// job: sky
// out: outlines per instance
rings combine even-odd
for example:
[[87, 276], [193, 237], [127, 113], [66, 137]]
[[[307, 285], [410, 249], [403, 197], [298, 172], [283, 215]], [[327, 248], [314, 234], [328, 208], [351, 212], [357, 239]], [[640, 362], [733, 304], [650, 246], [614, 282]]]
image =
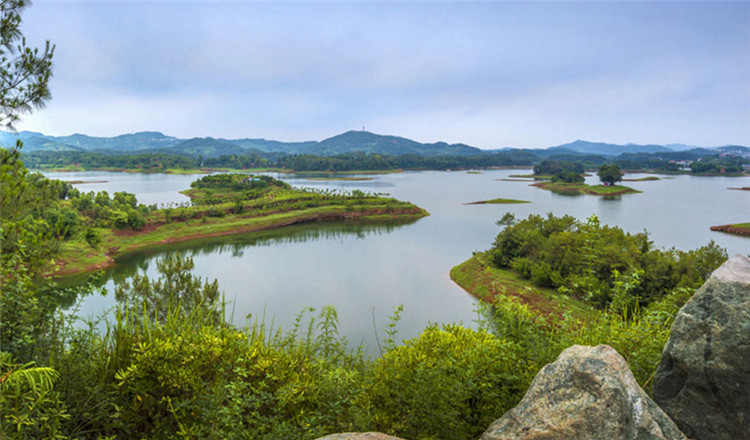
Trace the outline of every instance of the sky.
[[110, 136], [141, 131], [159, 131], [176, 137], [263, 138], [284, 141], [322, 140], [352, 129], [405, 137], [421, 142], [463, 143], [485, 149], [508, 147], [531, 148], [558, 145], [578, 139], [625, 144], [750, 145], [750, 2], [525, 2], [329, 2], [169, 1], [37, 1], [23, 13], [22, 30], [30, 46], [42, 46], [47, 39], [56, 45], [51, 89], [53, 98], [44, 108], [24, 117], [17, 129], [60, 135], [82, 133], [94, 136]]

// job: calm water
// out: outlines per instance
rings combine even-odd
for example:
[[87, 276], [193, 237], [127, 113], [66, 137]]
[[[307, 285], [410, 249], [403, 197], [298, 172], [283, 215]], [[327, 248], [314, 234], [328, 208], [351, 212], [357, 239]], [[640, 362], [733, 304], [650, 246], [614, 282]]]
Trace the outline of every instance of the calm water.
[[[333, 305], [338, 311], [341, 331], [351, 342], [376, 347], [375, 326], [382, 332], [395, 306], [404, 305], [398, 338], [414, 337], [430, 322], [462, 322], [470, 326], [474, 317], [474, 300], [449, 279], [449, 268], [469, 258], [473, 251], [488, 249], [499, 229], [494, 223], [507, 211], [522, 219], [532, 213], [569, 214], [583, 220], [595, 213], [604, 224], [616, 225], [632, 233], [647, 230], [657, 246], [687, 250], [702, 246], [713, 240], [733, 254], [750, 252], [750, 239], [711, 231], [708, 226], [750, 221], [750, 192], [727, 189], [750, 185], [750, 178], [663, 176], [661, 181], [626, 182], [643, 193], [608, 199], [592, 196], [565, 196], [528, 186], [528, 182], [497, 181], [525, 171], [500, 170], [471, 174], [464, 172], [411, 172], [375, 176], [373, 181], [312, 181], [288, 175], [275, 176], [297, 186], [340, 189], [387, 193], [425, 208], [431, 215], [411, 224], [366, 226], [337, 223], [311, 224], [215, 240], [191, 242], [163, 250], [145, 252], [121, 259], [118, 267], [108, 272], [110, 278], [124, 278], [139, 270], [156, 275], [154, 261], [170, 251], [193, 256], [198, 276], [218, 280], [228, 300], [234, 302], [232, 319], [242, 325], [249, 314], [288, 327], [303, 306]], [[104, 180], [108, 182], [75, 185], [80, 189], [135, 192], [142, 203], [166, 203], [186, 200], [176, 192], [187, 188], [196, 176], [91, 172], [51, 174], [47, 176], [64, 180]], [[85, 299], [80, 315], [95, 316], [115, 303], [111, 296]], [[498, 197], [528, 200], [529, 204], [499, 205], [462, 205], [466, 203]], [[630, 175], [626, 178], [637, 178], [645, 175]]]

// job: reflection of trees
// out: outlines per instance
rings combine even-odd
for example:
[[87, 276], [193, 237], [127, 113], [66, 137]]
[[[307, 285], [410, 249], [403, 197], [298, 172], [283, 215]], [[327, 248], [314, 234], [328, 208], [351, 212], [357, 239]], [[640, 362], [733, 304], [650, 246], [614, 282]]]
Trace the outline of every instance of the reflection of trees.
[[[91, 278], [84, 276], [71, 277], [61, 283], [67, 286], [73, 286], [88, 282], [100, 287], [111, 280], [118, 284], [141, 272], [145, 272], [149, 267], [151, 261], [157, 258], [163, 258], [177, 254], [184, 256], [190, 256], [231, 253], [232, 257], [242, 257], [246, 248], [256, 246], [270, 246], [313, 242], [321, 240], [342, 240], [348, 238], [363, 239], [369, 236], [388, 234], [398, 228], [415, 221], [400, 222], [377, 222], [352, 224], [343, 222], [317, 223], [294, 225], [278, 229], [202, 239], [193, 240], [186, 242], [171, 244], [167, 247], [156, 248], [125, 256], [117, 260], [117, 265], [105, 271], [102, 276]], [[69, 297], [65, 302], [73, 303]]]

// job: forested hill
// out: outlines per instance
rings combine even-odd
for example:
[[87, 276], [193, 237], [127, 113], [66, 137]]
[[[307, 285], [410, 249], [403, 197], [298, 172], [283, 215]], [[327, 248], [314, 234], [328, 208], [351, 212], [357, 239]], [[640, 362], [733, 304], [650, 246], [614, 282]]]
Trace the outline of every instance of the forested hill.
[[[197, 157], [218, 157], [224, 155], [271, 154], [275, 157], [287, 154], [300, 155], [330, 156], [358, 152], [393, 156], [410, 155], [425, 157], [452, 156], [467, 157], [498, 153], [502, 150], [484, 150], [464, 144], [432, 143], [422, 143], [402, 137], [377, 134], [365, 131], [349, 131], [321, 141], [287, 142], [268, 140], [261, 138], [226, 139], [207, 137], [198, 137], [190, 139], [181, 139], [154, 131], [120, 135], [113, 137], [96, 137], [80, 134], [65, 136], [52, 136], [37, 132], [23, 131], [18, 133], [0, 132], [0, 146], [11, 148], [19, 138], [24, 144], [23, 152], [60, 151], [97, 152], [111, 154], [163, 153]], [[750, 158], [750, 148], [741, 146], [726, 146], [713, 148], [689, 147], [675, 144], [674, 148], [660, 145], [641, 145], [631, 144], [621, 145], [578, 140], [573, 142], [543, 149], [534, 149], [533, 154], [543, 157], [568, 155], [572, 156], [593, 155], [612, 157], [624, 154], [652, 154], [693, 153], [697, 156], [722, 153]]]
[[616, 156], [627, 153], [660, 153], [674, 151], [664, 146], [658, 145], [643, 145], [631, 144], [621, 145], [587, 141], [581, 140], [577, 140], [573, 142], [548, 148], [547, 151], [555, 152], [559, 150], [563, 150], [586, 154], [595, 154], [607, 156]]
[[180, 139], [157, 132], [142, 132], [107, 138], [103, 137], [95, 137], [78, 134], [57, 137], [35, 132], [24, 131], [16, 134], [0, 131], [0, 145], [8, 148], [14, 146], [17, 138], [24, 142], [24, 153], [43, 151], [84, 151], [111, 152], [121, 154], [144, 153], [170, 153], [190, 156], [217, 157], [222, 155], [263, 153], [308, 154], [319, 156], [329, 156], [358, 151], [368, 153], [392, 155], [444, 156], [468, 156], [484, 154], [483, 150], [463, 144], [449, 144], [442, 142], [426, 144], [400, 137], [380, 135], [363, 131], [350, 131], [321, 141], [293, 142], [285, 142], [262, 139], [217, 139], [209, 137], [202, 138]]

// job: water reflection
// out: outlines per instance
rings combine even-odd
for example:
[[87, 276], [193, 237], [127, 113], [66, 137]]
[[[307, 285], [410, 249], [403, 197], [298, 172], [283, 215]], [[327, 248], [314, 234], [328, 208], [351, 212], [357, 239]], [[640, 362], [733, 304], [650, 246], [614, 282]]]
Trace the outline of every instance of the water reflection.
[[[116, 284], [128, 279], [138, 272], [147, 272], [151, 262], [158, 258], [177, 254], [193, 257], [200, 256], [225, 255], [235, 258], [242, 258], [248, 247], [271, 247], [286, 244], [308, 243], [323, 240], [335, 240], [342, 241], [350, 239], [361, 240], [369, 236], [377, 236], [388, 234], [401, 227], [415, 222], [416, 220], [405, 221], [369, 222], [362, 223], [332, 222], [311, 223], [288, 226], [283, 228], [195, 240], [154, 247], [117, 258], [115, 266], [93, 276], [89, 274], [66, 277], [57, 280], [58, 285], [63, 288], [87, 282], [98, 288], [111, 281]], [[58, 289], [65, 299], [59, 303], [65, 307], [70, 307], [75, 301], [75, 295], [68, 291], [63, 294], [63, 289]]]

